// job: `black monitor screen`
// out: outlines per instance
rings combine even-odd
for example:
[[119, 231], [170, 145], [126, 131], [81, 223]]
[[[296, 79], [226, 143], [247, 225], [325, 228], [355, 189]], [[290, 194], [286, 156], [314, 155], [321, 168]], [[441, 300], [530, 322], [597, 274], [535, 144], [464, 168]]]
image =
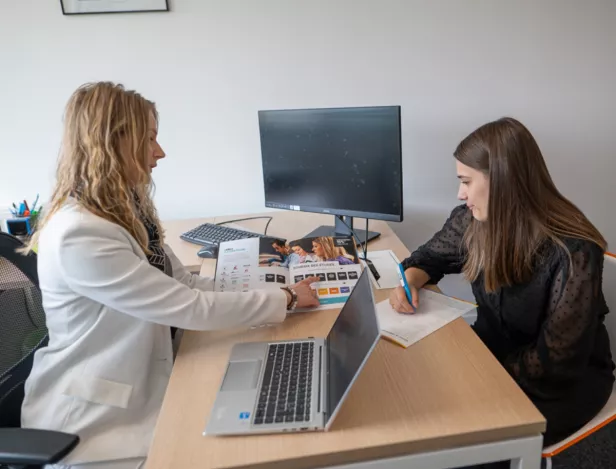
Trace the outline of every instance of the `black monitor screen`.
[[393, 221], [402, 221], [402, 177], [400, 119], [400, 106], [380, 107], [260, 111], [259, 120], [266, 207], [372, 218]]
[[365, 269], [333, 326], [327, 338], [328, 356], [328, 419], [333, 414], [348, 390], [380, 334], [370, 280]]

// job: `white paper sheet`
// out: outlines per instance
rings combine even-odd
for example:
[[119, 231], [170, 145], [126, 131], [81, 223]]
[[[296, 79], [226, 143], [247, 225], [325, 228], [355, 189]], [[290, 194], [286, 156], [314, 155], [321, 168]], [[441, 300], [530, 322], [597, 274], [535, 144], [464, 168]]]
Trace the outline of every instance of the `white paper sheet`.
[[419, 291], [419, 307], [415, 314], [400, 314], [392, 309], [387, 299], [377, 305], [377, 312], [382, 336], [387, 338], [406, 348], [415, 343], [469, 311], [475, 309], [474, 305], [424, 289]]
[[369, 273], [370, 278], [373, 284], [376, 289], [385, 289], [394, 288], [400, 284], [400, 280], [398, 272], [398, 264], [400, 262], [392, 250], [382, 250], [378, 251], [368, 251], [368, 258], [373, 264], [380, 276], [378, 281], [375, 279], [362, 257], [360, 255], [360, 262], [365, 266]]

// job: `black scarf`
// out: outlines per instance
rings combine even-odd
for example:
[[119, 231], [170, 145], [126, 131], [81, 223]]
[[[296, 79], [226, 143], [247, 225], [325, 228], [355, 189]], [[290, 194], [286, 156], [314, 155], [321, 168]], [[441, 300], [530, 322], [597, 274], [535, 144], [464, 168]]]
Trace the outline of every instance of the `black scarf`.
[[169, 258], [166, 254], [162, 245], [159, 232], [157, 226], [149, 220], [145, 219], [143, 223], [147, 231], [148, 237], [148, 247], [151, 253], [147, 255], [148, 262], [153, 266], [170, 276], [172, 276], [172, 270]]
[[[167, 275], [172, 277], [172, 266], [169, 258], [165, 252], [160, 239], [160, 235], [157, 226], [148, 219], [142, 220], [148, 234], [148, 247], [152, 254], [147, 254], [146, 256], [150, 265], [160, 270]], [[176, 327], [170, 327], [172, 340], [174, 339], [177, 329]]]

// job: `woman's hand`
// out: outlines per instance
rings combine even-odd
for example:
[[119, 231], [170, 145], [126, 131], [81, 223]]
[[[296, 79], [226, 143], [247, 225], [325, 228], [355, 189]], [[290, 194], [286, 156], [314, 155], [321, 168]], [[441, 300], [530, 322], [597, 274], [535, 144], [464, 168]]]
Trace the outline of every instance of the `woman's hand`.
[[[297, 308], [307, 308], [316, 307], [320, 304], [315, 290], [311, 288], [311, 284], [319, 281], [319, 277], [316, 276], [307, 278], [289, 287], [294, 290], [297, 295]], [[288, 291], [286, 296], [290, 297]]]
[[[408, 301], [404, 288], [402, 286], [398, 286], [391, 292], [389, 301], [391, 306], [396, 312], [406, 314], [413, 314], [415, 311], [411, 305]], [[415, 309], [419, 307], [418, 290], [414, 285], [409, 284], [409, 288], [411, 292], [412, 302]]]

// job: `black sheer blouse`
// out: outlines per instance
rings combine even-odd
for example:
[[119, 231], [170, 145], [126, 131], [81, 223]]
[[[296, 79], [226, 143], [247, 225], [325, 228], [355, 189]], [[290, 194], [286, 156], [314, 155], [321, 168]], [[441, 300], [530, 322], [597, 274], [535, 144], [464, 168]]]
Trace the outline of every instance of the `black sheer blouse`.
[[[471, 284], [478, 307], [478, 315], [474, 330], [531, 399], [555, 400], [565, 396], [590, 376], [601, 377], [597, 382], [604, 386], [608, 396], [613, 382], [613, 367], [607, 332], [603, 322], [608, 310], [602, 291], [603, 250], [594, 243], [576, 239], [563, 239], [571, 255], [571, 264], [566, 252], [553, 242], [547, 242], [537, 255], [533, 275], [530, 282], [504, 287], [493, 293], [487, 293], [481, 276]], [[464, 233], [473, 220], [470, 211], [464, 206], [458, 206], [452, 213], [441, 230], [403, 262], [404, 268], [417, 267], [430, 275], [430, 283], [437, 283], [445, 274], [460, 273], [465, 259], [465, 248], [462, 241]]]

